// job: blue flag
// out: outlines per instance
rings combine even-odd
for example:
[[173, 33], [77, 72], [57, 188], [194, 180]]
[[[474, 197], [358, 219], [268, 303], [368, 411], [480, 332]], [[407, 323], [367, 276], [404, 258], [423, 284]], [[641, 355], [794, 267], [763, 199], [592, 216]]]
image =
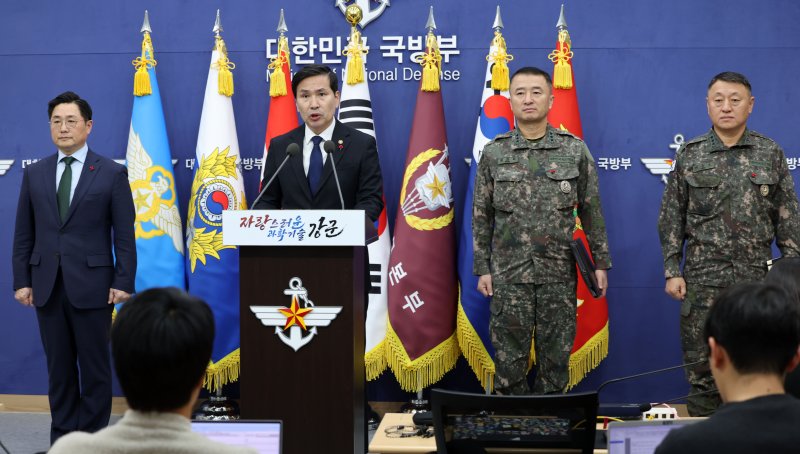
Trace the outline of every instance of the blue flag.
[[158, 84], [156, 77], [152, 45], [149, 33], [145, 32], [142, 54], [134, 63], [139, 73], [135, 78], [138, 85], [142, 78], [150, 80], [148, 90], [135, 90], [132, 114], [126, 157], [129, 179], [136, 210], [135, 233], [138, 264], [135, 285], [138, 292], [154, 287], [174, 286], [181, 289], [185, 288], [184, 252], [181, 221], [172, 162]]
[[189, 292], [203, 299], [210, 305], [215, 317], [216, 332], [210, 365], [207, 371], [205, 386], [213, 392], [228, 383], [238, 380], [240, 364], [239, 343], [239, 253], [237, 246], [223, 245], [222, 218], [223, 211], [247, 209], [241, 171], [238, 140], [231, 97], [233, 93], [232, 76], [224, 42], [217, 36], [208, 76], [199, 128], [191, 198], [189, 203], [187, 221], [187, 265]]

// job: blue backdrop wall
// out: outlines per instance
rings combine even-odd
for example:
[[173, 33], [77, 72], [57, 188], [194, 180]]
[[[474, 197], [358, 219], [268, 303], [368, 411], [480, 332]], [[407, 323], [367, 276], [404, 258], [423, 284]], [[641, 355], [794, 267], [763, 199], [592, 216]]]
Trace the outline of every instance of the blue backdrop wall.
[[[800, 146], [797, 107], [800, 97], [795, 77], [800, 71], [800, 3], [793, 0], [672, 0], [619, 0], [612, 2], [572, 2], [565, 7], [573, 43], [575, 76], [585, 138], [600, 167], [600, 184], [614, 267], [609, 276], [610, 356], [577, 387], [587, 390], [610, 378], [679, 363], [678, 304], [665, 297], [656, 222], [664, 182], [640, 161], [644, 158], [672, 158], [677, 134], [688, 139], [709, 129], [704, 98], [708, 79], [722, 70], [736, 70], [750, 76], [757, 102], [749, 126], [776, 139], [785, 148], [796, 180]], [[0, 220], [0, 393], [46, 394], [46, 372], [34, 312], [13, 300], [10, 260], [16, 202], [24, 165], [53, 152], [46, 116], [46, 101], [64, 90], [73, 90], [90, 101], [94, 109], [94, 127], [89, 143], [99, 153], [121, 160], [125, 155], [132, 104], [133, 59], [140, 53], [140, 29], [144, 8], [150, 11], [159, 80], [173, 158], [177, 158], [176, 177], [183, 219], [192, 175], [185, 161], [194, 156], [203, 94], [213, 40], [212, 29], [216, 8], [221, 8], [224, 36], [234, 64], [235, 93], [233, 100], [242, 158], [261, 158], [269, 100], [266, 80], [267, 52], [273, 52], [279, 9], [284, 8], [294, 51], [293, 68], [304, 62], [327, 63], [341, 71], [345, 60], [335, 52], [350, 31], [334, 0], [189, 0], [118, 2], [87, 0], [70, 3], [30, 0], [3, 3], [4, 34], [0, 44], [0, 139]], [[418, 82], [407, 75], [420, 67], [410, 60], [417, 38], [423, 34], [429, 2], [396, 0], [364, 30], [370, 49], [368, 64], [379, 149], [391, 226], [394, 220]], [[463, 162], [471, 151], [496, 3], [471, 0], [435, 0], [437, 32], [452, 43], [443, 69], [451, 72], [443, 90], [457, 210], [462, 209], [468, 167]], [[547, 56], [555, 44], [559, 0], [521, 1], [500, 0], [509, 50], [515, 57], [510, 70], [527, 64], [553, 70]], [[606, 388], [601, 401], [660, 401], [689, 391], [680, 371]], [[406, 398], [389, 371], [369, 386], [369, 400], [401, 400]], [[478, 391], [478, 382], [463, 362], [442, 380], [442, 386]], [[255, 198], [259, 168], [244, 169], [248, 200]], [[313, 40], [303, 53], [299, 42]]]

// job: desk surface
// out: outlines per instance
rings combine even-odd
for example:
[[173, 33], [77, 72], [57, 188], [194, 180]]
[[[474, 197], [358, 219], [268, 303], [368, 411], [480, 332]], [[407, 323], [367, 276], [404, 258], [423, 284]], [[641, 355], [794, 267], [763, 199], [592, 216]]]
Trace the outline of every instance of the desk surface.
[[393, 438], [386, 437], [385, 429], [392, 426], [401, 425], [413, 425], [412, 414], [404, 413], [386, 413], [374, 435], [369, 447], [369, 453], [430, 453], [436, 451], [436, 445], [434, 437], [425, 438], [421, 437]]
[[[390, 438], [386, 436], [385, 428], [398, 425], [413, 425], [412, 415], [405, 413], [387, 413], [382, 420], [373, 437], [372, 441], [369, 445], [369, 452], [377, 454], [382, 453], [436, 453], [436, 445], [434, 437], [426, 438], [418, 437], [396, 438]], [[541, 449], [507, 449], [497, 450], [490, 448], [487, 452], [494, 453], [539, 453], [544, 454], [552, 451]], [[607, 449], [595, 449], [594, 454], [607, 454]], [[565, 451], [558, 451], [562, 453]]]

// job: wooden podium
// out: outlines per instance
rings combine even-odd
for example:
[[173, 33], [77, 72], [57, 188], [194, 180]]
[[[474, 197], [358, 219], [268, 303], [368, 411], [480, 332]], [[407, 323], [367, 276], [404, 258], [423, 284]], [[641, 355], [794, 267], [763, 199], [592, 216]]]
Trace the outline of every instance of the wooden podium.
[[364, 224], [364, 211], [271, 210], [267, 211], [226, 211], [223, 220], [224, 244], [240, 246], [240, 406], [242, 419], [281, 419], [284, 424], [283, 451], [291, 453], [364, 453], [366, 445], [365, 425], [364, 316], [366, 249], [365, 232], [372, 226]]

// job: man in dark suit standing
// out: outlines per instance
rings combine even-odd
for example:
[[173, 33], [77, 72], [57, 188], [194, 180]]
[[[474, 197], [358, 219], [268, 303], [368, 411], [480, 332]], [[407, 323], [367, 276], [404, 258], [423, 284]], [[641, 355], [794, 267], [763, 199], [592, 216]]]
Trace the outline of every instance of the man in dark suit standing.
[[[287, 148], [292, 143], [299, 145], [302, 152], [290, 158], [285, 167], [269, 187], [253, 209], [340, 209], [341, 205], [330, 159], [334, 160], [346, 209], [364, 210], [367, 217], [373, 222], [377, 220], [383, 207], [382, 194], [382, 180], [375, 139], [335, 120], [335, 112], [340, 100], [337, 77], [328, 66], [310, 65], [298, 71], [293, 77], [292, 87], [296, 96], [296, 105], [305, 124], [281, 136], [271, 139], [265, 165], [263, 188], [275, 172], [285, 157]], [[329, 156], [324, 151], [323, 143], [330, 140], [334, 145], [334, 150]]]
[[125, 167], [95, 153], [88, 148], [86, 141], [92, 129], [92, 111], [88, 103], [73, 92], [64, 92], [48, 103], [52, 139], [59, 152], [26, 167], [21, 186], [16, 221], [12, 260], [15, 297], [21, 304], [35, 307], [48, 368], [48, 392], [51, 411], [51, 443], [66, 433], [77, 430], [94, 432], [108, 425], [111, 408], [111, 374], [108, 341], [114, 304], [126, 301], [134, 290], [136, 259], [134, 226], [135, 210]]

